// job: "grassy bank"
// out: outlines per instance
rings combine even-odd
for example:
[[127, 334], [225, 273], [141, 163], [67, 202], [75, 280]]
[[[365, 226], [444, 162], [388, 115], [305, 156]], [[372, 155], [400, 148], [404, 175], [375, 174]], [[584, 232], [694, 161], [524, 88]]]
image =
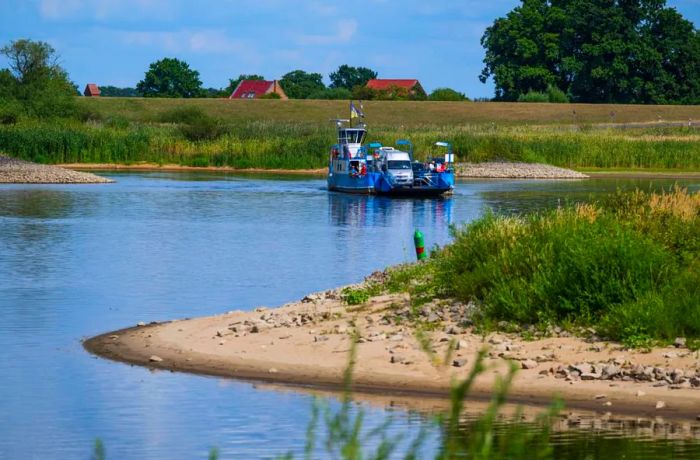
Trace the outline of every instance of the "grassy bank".
[[[239, 168], [313, 169], [325, 167], [328, 148], [334, 139], [334, 128], [323, 119], [317, 123], [299, 122], [248, 121], [233, 123], [195, 111], [190, 113], [166, 112], [153, 122], [134, 122], [117, 116], [84, 122], [74, 121], [23, 121], [13, 125], [0, 125], [0, 151], [23, 159], [45, 163], [130, 163], [143, 162], [192, 166], [225, 166]], [[458, 162], [479, 162], [493, 160], [504, 160], [546, 163], [567, 168], [613, 168], [698, 171], [700, 167], [700, 138], [694, 128], [650, 128], [622, 130], [604, 129], [573, 129], [559, 126], [539, 127], [474, 125], [414, 126], [371, 125], [370, 138], [391, 146], [398, 138], [410, 138], [415, 144], [419, 159], [427, 155], [436, 140], [447, 140], [453, 143]]]
[[[700, 120], [700, 106], [682, 106], [595, 104], [548, 104], [526, 103], [459, 102], [364, 101], [364, 110], [372, 126], [384, 126], [413, 128], [427, 126], [488, 125], [494, 124], [501, 125], [584, 125], [604, 123], [653, 123], [659, 121], [677, 121]], [[314, 124], [325, 124], [329, 118], [348, 117], [348, 101], [298, 100], [281, 101], [277, 100], [179, 99], [155, 98], [78, 98], [82, 110], [104, 118], [121, 117], [133, 122], [151, 122], [159, 120], [164, 113], [186, 106], [199, 109], [208, 115], [232, 124], [253, 121], [268, 121], [288, 123], [308, 122]]]
[[485, 328], [533, 325], [544, 331], [552, 324], [567, 327], [593, 327], [604, 336], [636, 346], [645, 345], [654, 340], [668, 341], [680, 336], [700, 340], [700, 195], [677, 190], [671, 193], [659, 195], [642, 193], [618, 194], [597, 204], [572, 206], [552, 211], [519, 217], [486, 216], [455, 232], [455, 240], [450, 246], [434, 251], [429, 262], [392, 270], [388, 284], [391, 291], [410, 291], [416, 305], [441, 297], [476, 302], [479, 311], [472, 320]]

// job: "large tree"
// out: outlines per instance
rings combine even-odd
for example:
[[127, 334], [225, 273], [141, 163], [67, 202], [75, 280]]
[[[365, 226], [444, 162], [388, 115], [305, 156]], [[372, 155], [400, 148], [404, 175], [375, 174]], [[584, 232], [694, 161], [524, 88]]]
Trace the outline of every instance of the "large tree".
[[486, 51], [481, 79], [484, 83], [490, 76], [494, 78], [497, 100], [514, 100], [531, 90], [544, 92], [550, 86], [559, 88], [577, 102], [658, 103], [700, 103], [700, 33], [673, 8], [666, 7], [665, 0], [523, 0], [520, 5], [488, 27], [481, 41]]
[[58, 63], [58, 57], [53, 47], [46, 42], [20, 39], [11, 42], [0, 49], [0, 53], [6, 56], [9, 62], [9, 69], [0, 70], [0, 99], [19, 106], [23, 112], [30, 116], [43, 117], [66, 116], [74, 114], [75, 110], [74, 96], [78, 94], [76, 87], [70, 80], [67, 73]]
[[354, 67], [343, 64], [336, 71], [329, 74], [329, 76], [331, 83], [330, 88], [344, 88], [351, 91], [357, 86], [365, 86], [369, 80], [377, 78], [377, 72], [365, 67]]
[[190, 68], [187, 63], [175, 58], [165, 58], [151, 64], [143, 80], [138, 83], [136, 87], [137, 91], [145, 97], [157, 97], [188, 98], [197, 97], [202, 95], [202, 83], [199, 78], [199, 72]]
[[280, 81], [281, 86], [288, 97], [294, 99], [305, 99], [321, 90], [325, 89], [325, 86], [322, 80], [322, 75], [318, 73], [308, 73], [302, 70], [295, 70], [284, 75]]

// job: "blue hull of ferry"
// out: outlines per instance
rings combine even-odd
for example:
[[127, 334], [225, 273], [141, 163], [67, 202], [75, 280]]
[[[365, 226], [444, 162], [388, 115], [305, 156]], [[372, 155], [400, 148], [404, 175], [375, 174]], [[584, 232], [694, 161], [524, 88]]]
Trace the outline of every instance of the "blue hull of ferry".
[[370, 172], [361, 176], [353, 176], [346, 174], [334, 174], [330, 173], [327, 181], [329, 190], [348, 193], [365, 194], [395, 195], [412, 196], [435, 196], [451, 192], [454, 186], [454, 174], [450, 172], [437, 173], [432, 175], [432, 183], [429, 185], [393, 185], [386, 180], [386, 176], [381, 172]]

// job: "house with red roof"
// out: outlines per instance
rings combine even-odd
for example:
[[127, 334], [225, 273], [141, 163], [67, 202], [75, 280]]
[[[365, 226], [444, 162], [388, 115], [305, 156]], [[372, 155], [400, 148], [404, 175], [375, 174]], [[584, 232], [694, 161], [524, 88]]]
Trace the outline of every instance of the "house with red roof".
[[99, 97], [101, 93], [99, 88], [96, 84], [92, 83], [88, 83], [85, 88], [84, 92], [84, 96], [89, 97]]
[[424, 99], [426, 95], [425, 91], [417, 79], [372, 79], [367, 82], [366, 87], [379, 93], [383, 93], [386, 95], [391, 95], [400, 96], [404, 95], [412, 99]]
[[229, 99], [255, 99], [272, 93], [279, 95], [279, 98], [284, 100], [289, 99], [277, 80], [270, 81], [258, 80], [242, 80], [229, 97]]

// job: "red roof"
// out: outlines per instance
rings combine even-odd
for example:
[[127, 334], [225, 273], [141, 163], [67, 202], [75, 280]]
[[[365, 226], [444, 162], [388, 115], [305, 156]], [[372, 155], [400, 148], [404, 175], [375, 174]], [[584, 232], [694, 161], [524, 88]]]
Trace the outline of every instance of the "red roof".
[[368, 81], [366, 87], [377, 90], [384, 90], [388, 89], [392, 87], [402, 87], [408, 89], [412, 88], [419, 83], [417, 79], [372, 79]]
[[230, 99], [247, 98], [256, 98], [264, 95], [274, 83], [273, 81], [251, 80], [242, 80], [230, 96]]
[[96, 96], [100, 96], [101, 93], [97, 85], [93, 83], [88, 83], [85, 88], [84, 93], [85, 96], [91, 96], [95, 97]]

